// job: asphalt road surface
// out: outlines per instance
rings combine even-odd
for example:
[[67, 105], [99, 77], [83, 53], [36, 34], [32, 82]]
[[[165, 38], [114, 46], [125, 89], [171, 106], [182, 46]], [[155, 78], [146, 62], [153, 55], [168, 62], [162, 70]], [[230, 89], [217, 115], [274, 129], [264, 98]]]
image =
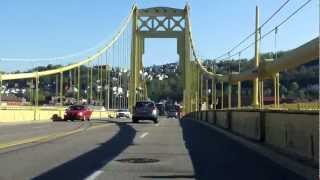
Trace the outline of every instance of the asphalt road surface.
[[297, 180], [302, 178], [284, 168], [217, 132], [195, 121], [160, 118], [159, 124], [155, 124], [150, 121], [143, 121], [138, 124], [133, 124], [127, 119], [104, 120], [88, 122], [59, 122], [28, 125], [0, 126], [0, 144], [23, 139], [25, 133], [25, 138], [41, 136], [45, 134], [62, 134], [75, 131], [75, 133], [47, 139], [37, 140], [33, 142], [0, 149], [0, 178], [5, 180], [36, 179], [55, 180], [64, 179], [71, 180], [86, 179], [90, 180], [101, 179], [113, 180], [150, 179], [193, 179], [226, 180]]

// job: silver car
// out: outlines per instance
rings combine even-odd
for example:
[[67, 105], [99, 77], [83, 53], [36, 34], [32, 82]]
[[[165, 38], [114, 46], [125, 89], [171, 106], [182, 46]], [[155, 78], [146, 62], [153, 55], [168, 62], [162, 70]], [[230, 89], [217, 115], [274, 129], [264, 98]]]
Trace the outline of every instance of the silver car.
[[116, 118], [123, 118], [121, 117], [126, 118], [130, 118], [131, 116], [131, 115], [128, 109], [120, 109], [116, 111]]
[[140, 119], [141, 120], [152, 120], [154, 123], [158, 123], [158, 111], [154, 102], [150, 101], [138, 101], [134, 107], [133, 109], [132, 120], [133, 123], [138, 123]]

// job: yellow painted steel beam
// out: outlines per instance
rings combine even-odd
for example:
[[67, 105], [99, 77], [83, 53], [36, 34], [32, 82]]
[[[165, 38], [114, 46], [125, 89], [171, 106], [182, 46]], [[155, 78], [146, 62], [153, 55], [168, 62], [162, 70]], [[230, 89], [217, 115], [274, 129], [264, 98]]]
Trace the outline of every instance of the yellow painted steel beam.
[[89, 90], [90, 90], [89, 97], [89, 103], [91, 104], [93, 100], [93, 68], [94, 68], [92, 63], [90, 68], [89, 66], [90, 70], [90, 76], [89, 80], [90, 78], [89, 87], [90, 85]]
[[77, 92], [77, 102], [80, 103], [80, 87], [81, 73], [80, 75], [81, 71], [80, 73], [81, 70], [80, 65], [77, 69], [77, 74], [78, 72], [77, 77], [77, 87], [78, 91]]
[[[259, 68], [260, 60], [260, 38], [259, 19], [259, 10], [258, 6], [256, 6], [256, 10], [255, 27], [255, 55], [254, 59], [255, 59], [254, 63], [254, 67], [257, 68]], [[252, 91], [253, 89], [252, 98], [252, 103], [251, 103], [253, 107], [259, 107], [260, 105], [259, 94], [260, 90], [259, 85], [259, 76], [257, 76], [252, 80], [253, 82]]]
[[3, 82], [2, 79], [2, 75], [0, 72], [0, 107], [2, 103], [2, 86]]
[[240, 109], [241, 107], [241, 81], [238, 81], [237, 84], [237, 102], [238, 100], [237, 104], [237, 108]]
[[230, 83], [226, 84], [228, 85], [228, 109], [231, 109], [232, 105], [231, 102], [232, 104], [232, 98], [231, 100], [232, 96], [232, 84]]
[[212, 82], [212, 97], [213, 99], [212, 100], [213, 108], [215, 111], [216, 107], [216, 81], [213, 77]]
[[209, 98], [208, 100], [209, 96], [208, 98], [209, 94], [208, 96], [209, 82], [207, 78], [205, 81], [205, 96], [206, 106], [206, 110], [209, 110], [209, 106], [210, 108], [209, 103]]
[[319, 39], [318, 37], [302, 45], [301, 46], [290, 51], [276, 61], [269, 63], [263, 62], [259, 63], [259, 67], [250, 70], [246, 72], [243, 72], [239, 74], [232, 74], [226, 75], [218, 74], [210, 72], [203, 66], [201, 61], [198, 57], [195, 50], [195, 45], [192, 36], [191, 27], [191, 23], [190, 21], [189, 26], [190, 40], [192, 52], [197, 64], [198, 64], [202, 73], [210, 78], [214, 78], [218, 81], [229, 82], [236, 84], [238, 81], [253, 80], [258, 77], [265, 79], [272, 79], [273, 75], [284, 70], [289, 69], [295, 68], [301, 65], [309, 62], [318, 58], [319, 56]]
[[227, 82], [229, 78], [232, 83], [236, 84], [239, 80], [240, 81], [252, 80], [259, 76], [263, 79], [272, 79], [274, 74], [285, 70], [292, 69], [304, 64], [312, 61], [319, 58], [319, 38], [316, 38], [288, 52], [283, 56], [277, 59], [277, 61], [267, 62], [261, 62], [259, 68], [255, 68], [238, 74], [223, 75], [219, 74], [216, 75], [212, 73], [207, 71], [203, 66], [200, 66], [204, 73], [208, 76], [216, 78], [221, 81]]
[[264, 77], [267, 77], [284, 70], [292, 69], [297, 67], [301, 65], [317, 59], [319, 58], [319, 38], [315, 38], [299, 47], [290, 51], [284, 56], [276, 60], [277, 61], [267, 62], [263, 63], [260, 69], [260, 75]]
[[221, 109], [224, 109], [224, 83], [225, 82], [221, 81]]
[[138, 25], [137, 20], [138, 22], [137, 16], [138, 14], [137, 13], [138, 11], [136, 6], [133, 10], [132, 23], [132, 31], [131, 50], [130, 65], [131, 69], [130, 73], [131, 73], [130, 77], [129, 90], [129, 95], [128, 104], [130, 112], [133, 112], [133, 107], [135, 104], [137, 100], [137, 96], [136, 92], [137, 90], [138, 76], [139, 76], [137, 60], [138, 56], [137, 45], [138, 47], [138, 42], [137, 31]]
[[63, 106], [63, 83], [64, 85], [63, 80], [63, 72], [60, 72], [60, 88], [59, 97], [61, 106]]

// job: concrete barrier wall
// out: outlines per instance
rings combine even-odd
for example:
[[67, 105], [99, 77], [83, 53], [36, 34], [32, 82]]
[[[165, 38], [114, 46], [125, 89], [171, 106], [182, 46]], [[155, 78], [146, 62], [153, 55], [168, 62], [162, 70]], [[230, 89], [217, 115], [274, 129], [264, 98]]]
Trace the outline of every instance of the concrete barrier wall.
[[312, 160], [316, 163], [318, 163], [319, 155], [319, 112], [315, 111], [300, 111], [268, 110], [250, 110], [246, 111], [232, 110], [218, 110], [214, 112], [212, 111], [207, 112], [207, 116], [204, 115], [204, 112], [195, 112], [193, 117], [198, 117], [202, 116], [208, 118], [202, 120], [218, 126], [250, 139], [258, 140], [262, 143], [264, 143], [274, 147], [284, 152], [304, 158]]
[[271, 145], [285, 150], [289, 152], [298, 154], [309, 159], [309, 158], [313, 158], [315, 160], [319, 160], [319, 115], [296, 113], [285, 113], [269, 112], [265, 112], [265, 142]]
[[202, 120], [203, 122], [204, 118], [204, 114], [202, 110], [200, 113], [199, 111], [200, 116], [200, 120]]
[[219, 126], [223, 128], [227, 128], [229, 127], [228, 116], [228, 112], [226, 111], [217, 111], [216, 114], [216, 122], [217, 126]]
[[207, 121], [207, 116], [206, 118], [207, 114], [207, 111], [203, 111], [201, 112], [202, 114], [202, 121]]
[[260, 140], [261, 137], [260, 132], [260, 125], [261, 127], [260, 120], [260, 113], [258, 112], [254, 112], [236, 111], [232, 111], [231, 114], [232, 112], [231, 118], [232, 116], [231, 123], [231, 130], [243, 136], [256, 140]]
[[36, 112], [37, 116], [37, 120], [46, 120], [51, 121], [52, 116], [55, 114], [60, 115], [58, 116], [63, 116], [64, 114], [64, 110], [40, 110]]
[[208, 117], [207, 118], [209, 119], [207, 119], [209, 123], [214, 123], [214, 112], [212, 111], [208, 111], [207, 113]]
[[[52, 121], [51, 118], [54, 114], [56, 114], [63, 118], [64, 114], [64, 110], [55, 108], [56, 109], [37, 109], [29, 108], [29, 107], [24, 109], [20, 108], [10, 109], [0, 109], [0, 123], [22, 122], [35, 121]], [[115, 117], [115, 113], [114, 112], [106, 111], [93, 111], [91, 118], [94, 119], [105, 119], [109, 117], [109, 116], [114, 117]]]
[[35, 111], [31, 109], [27, 110], [22, 109], [20, 110], [0, 110], [0, 122], [19, 122], [30, 121], [34, 120], [35, 116]]
[[107, 111], [94, 111], [91, 116], [92, 119], [105, 119], [110, 117], [114, 117], [112, 118], [116, 117], [116, 116], [115, 112]]

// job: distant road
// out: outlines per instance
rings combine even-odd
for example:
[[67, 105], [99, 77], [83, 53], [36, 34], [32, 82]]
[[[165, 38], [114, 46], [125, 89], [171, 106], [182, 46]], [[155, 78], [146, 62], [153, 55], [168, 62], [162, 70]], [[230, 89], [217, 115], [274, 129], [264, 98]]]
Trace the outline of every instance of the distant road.
[[[44, 131], [50, 134], [61, 134], [76, 131], [75, 133], [52, 139], [46, 139], [26, 144], [0, 149], [0, 180], [39, 179], [68, 179], [72, 180], [83, 179], [93, 180], [98, 179], [117, 179], [121, 180], [134, 179], [184, 179], [233, 180], [238, 179], [251, 180], [298, 180], [302, 178], [256, 153], [240, 145], [236, 142], [194, 121], [160, 118], [160, 123], [156, 124], [146, 121], [138, 124], [134, 124], [125, 119], [110, 121], [105, 120], [88, 122], [63, 122], [13, 126], [0, 126], [0, 137], [5, 136], [12, 141], [19, 139], [25, 134], [27, 138], [42, 136]], [[4, 137], [0, 142], [4, 142]]]

